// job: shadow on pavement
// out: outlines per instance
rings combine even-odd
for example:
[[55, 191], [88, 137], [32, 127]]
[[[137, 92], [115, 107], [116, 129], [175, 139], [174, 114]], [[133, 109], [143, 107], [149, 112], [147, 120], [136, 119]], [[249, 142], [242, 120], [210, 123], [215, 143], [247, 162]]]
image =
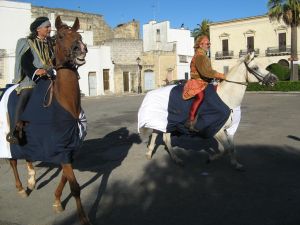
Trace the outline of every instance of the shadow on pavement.
[[[97, 205], [101, 198], [102, 193], [104, 192], [111, 172], [113, 170], [117, 167], [121, 165], [122, 161], [126, 158], [129, 150], [134, 143], [140, 143], [141, 141], [137, 134], [130, 134], [127, 128], [124, 127], [119, 129], [108, 134], [102, 138], [89, 140], [85, 140], [81, 148], [74, 158], [73, 168], [82, 171], [87, 171], [96, 173], [92, 178], [83, 184], [80, 184], [81, 190], [82, 190], [91, 184], [96, 181], [102, 176], [101, 182], [96, 200], [94, 204]], [[56, 166], [51, 165], [46, 163], [41, 163], [36, 166], [39, 167], [50, 167], [36, 180], [42, 182], [38, 185], [37, 189], [41, 188], [47, 184], [56, 177], [61, 175], [61, 168]], [[68, 201], [73, 197], [70, 193], [62, 202], [63, 207], [65, 207]], [[57, 170], [46, 180], [41, 181], [44, 177], [54, 169]]]
[[[235, 225], [295, 225], [300, 223], [299, 205], [300, 193], [300, 182], [298, 178], [300, 169], [300, 154], [298, 149], [287, 146], [253, 145], [240, 145], [236, 146], [240, 160], [246, 167], [246, 172], [241, 173], [234, 170], [229, 166], [229, 159], [225, 157], [207, 165], [203, 160], [203, 153], [196, 151], [175, 151], [184, 157], [186, 165], [183, 169], [178, 167], [171, 162], [167, 154], [151, 161], [144, 169], [144, 176], [134, 183], [129, 183], [117, 181], [110, 184], [104, 195], [100, 190], [94, 190], [86, 201], [92, 201], [96, 198], [97, 204], [84, 203], [90, 207], [94, 215], [89, 217], [94, 225], [115, 225], [119, 224], [126, 225]], [[78, 219], [76, 213], [57, 225], [70, 224], [78, 224]]]

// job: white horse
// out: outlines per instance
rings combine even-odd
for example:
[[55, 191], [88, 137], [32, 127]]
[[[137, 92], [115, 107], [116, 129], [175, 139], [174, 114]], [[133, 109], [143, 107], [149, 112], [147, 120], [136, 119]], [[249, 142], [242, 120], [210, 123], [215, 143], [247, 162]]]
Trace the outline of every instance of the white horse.
[[[220, 83], [217, 90], [217, 93], [221, 99], [233, 112], [223, 126], [214, 136], [215, 140], [218, 142], [219, 150], [214, 152], [214, 154], [209, 154], [209, 161], [214, 160], [225, 153], [229, 153], [231, 163], [235, 168], [239, 170], [243, 169], [243, 165], [239, 163], [236, 157], [233, 139], [235, 131], [239, 123], [240, 115], [234, 115], [237, 108], [237, 114], [240, 114], [239, 108], [240, 108], [248, 83], [253, 82], [260, 82], [261, 84], [273, 86], [276, 82], [278, 80], [276, 76], [263, 69], [259, 68], [255, 62], [254, 57], [254, 53], [249, 53], [244, 57], [239, 59], [237, 64], [232, 68], [226, 76], [226, 80]], [[156, 139], [159, 133], [163, 133], [163, 139], [166, 149], [169, 153], [171, 158], [177, 163], [182, 164], [182, 162], [173, 151], [171, 143], [171, 133], [167, 132], [168, 110], [168, 103], [167, 103], [171, 90], [176, 86], [169, 86], [151, 91], [146, 94], [138, 113], [138, 126], [139, 132], [143, 132], [147, 129], [152, 129], [152, 133], [147, 147], [148, 149], [146, 155], [148, 159], [152, 159], [153, 151], [156, 146]], [[236, 124], [233, 125], [233, 121], [237, 121]], [[233, 129], [233, 132], [229, 132], [229, 129]]]

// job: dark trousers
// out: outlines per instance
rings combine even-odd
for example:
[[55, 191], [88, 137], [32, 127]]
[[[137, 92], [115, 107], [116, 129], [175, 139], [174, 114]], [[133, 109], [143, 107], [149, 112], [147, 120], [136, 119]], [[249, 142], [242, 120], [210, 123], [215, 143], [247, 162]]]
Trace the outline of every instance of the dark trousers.
[[26, 88], [28, 89], [23, 89], [20, 93], [18, 101], [16, 106], [15, 113], [14, 125], [16, 126], [19, 121], [21, 116], [24, 111], [30, 97], [32, 92], [32, 88]]

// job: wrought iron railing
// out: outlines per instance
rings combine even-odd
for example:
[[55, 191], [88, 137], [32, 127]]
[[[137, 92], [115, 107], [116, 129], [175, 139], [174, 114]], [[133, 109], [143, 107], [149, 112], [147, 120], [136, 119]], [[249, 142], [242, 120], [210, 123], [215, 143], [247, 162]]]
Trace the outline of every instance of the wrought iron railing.
[[283, 46], [279, 47], [268, 47], [265, 52], [266, 56], [274, 56], [283, 55], [287, 55], [291, 54], [291, 47], [289, 46]]
[[258, 48], [257, 48], [253, 50], [249, 49], [244, 49], [240, 50], [239, 55], [239, 57], [241, 57], [245, 55], [250, 52], [254, 51], [255, 57], [257, 57], [258, 56], [260, 51], [259, 50]]
[[219, 51], [215, 53], [215, 59], [229, 59], [233, 58], [234, 54], [234, 52], [232, 51]]

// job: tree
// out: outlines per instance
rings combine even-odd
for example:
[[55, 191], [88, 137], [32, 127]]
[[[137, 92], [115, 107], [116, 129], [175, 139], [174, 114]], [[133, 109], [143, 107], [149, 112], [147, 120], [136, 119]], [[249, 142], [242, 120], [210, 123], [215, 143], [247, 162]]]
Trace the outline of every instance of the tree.
[[195, 28], [192, 32], [192, 38], [193, 36], [195, 40], [201, 35], [205, 35], [209, 37], [210, 36], [209, 29], [209, 24], [212, 22], [207, 19], [205, 19], [200, 23], [202, 24], [196, 24], [200, 27]]
[[298, 67], [296, 64], [294, 67], [293, 61], [294, 61], [298, 60], [297, 53], [297, 27], [299, 26], [300, 22], [300, 0], [269, 0], [268, 2], [268, 6], [269, 10], [268, 15], [271, 20], [275, 20], [279, 21], [282, 19], [283, 22], [287, 25], [291, 27], [291, 59], [290, 57], [292, 68], [292, 73], [291, 80], [298, 80]]

